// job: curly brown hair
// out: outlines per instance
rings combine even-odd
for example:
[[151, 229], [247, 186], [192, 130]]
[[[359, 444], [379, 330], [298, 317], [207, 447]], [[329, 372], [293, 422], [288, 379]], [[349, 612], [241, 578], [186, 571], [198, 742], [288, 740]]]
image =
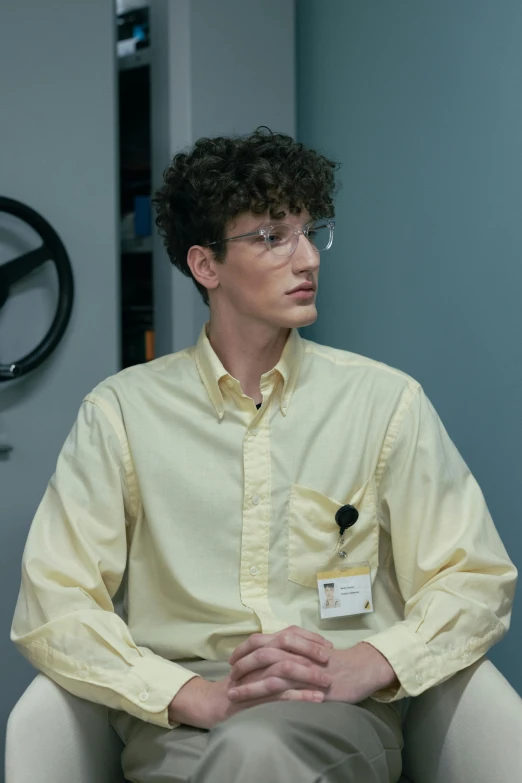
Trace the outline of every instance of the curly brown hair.
[[[334, 217], [335, 172], [339, 165], [286, 135], [262, 127], [245, 136], [200, 138], [190, 150], [178, 153], [164, 173], [164, 185], [156, 192], [153, 203], [157, 211], [156, 224], [163, 239], [170, 260], [183, 274], [193, 277], [187, 259], [188, 248], [197, 244], [204, 246], [224, 239], [228, 221], [238, 214], [247, 211], [257, 214], [269, 213], [275, 219], [282, 217], [282, 206], [288, 207], [292, 214], [299, 214], [304, 207], [313, 219]], [[224, 262], [226, 254], [226, 242], [215, 245], [213, 253], [216, 260]], [[206, 304], [209, 302], [207, 289], [194, 280]]]

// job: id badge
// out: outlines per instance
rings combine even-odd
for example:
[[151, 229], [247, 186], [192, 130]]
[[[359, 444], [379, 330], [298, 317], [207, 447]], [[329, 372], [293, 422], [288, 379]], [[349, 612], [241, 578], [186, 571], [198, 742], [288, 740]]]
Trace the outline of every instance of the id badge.
[[335, 617], [356, 615], [374, 612], [372, 597], [371, 571], [369, 562], [345, 563], [337, 567], [318, 571], [317, 576], [320, 610], [320, 618], [325, 619]]

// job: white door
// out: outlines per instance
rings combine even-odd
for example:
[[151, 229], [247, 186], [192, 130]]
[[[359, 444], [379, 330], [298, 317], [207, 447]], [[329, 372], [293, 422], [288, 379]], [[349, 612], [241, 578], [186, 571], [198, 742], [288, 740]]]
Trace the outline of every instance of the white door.
[[[35, 673], [9, 642], [9, 630], [19, 586], [21, 556], [30, 523], [54, 468], [59, 450], [73, 422], [83, 396], [99, 381], [118, 370], [119, 297], [118, 292], [115, 13], [111, 0], [19, 0], [1, 5], [2, 44], [0, 48], [0, 195], [23, 202], [41, 214], [56, 229], [71, 259], [76, 292], [72, 317], [62, 342], [52, 356], [37, 370], [18, 380], [0, 383], [0, 440], [14, 447], [9, 455], [0, 456], [0, 667], [2, 682], [0, 705], [0, 733], [3, 737], [8, 712]], [[0, 363], [7, 363], [34, 347], [51, 322], [56, 299], [54, 271], [44, 266], [11, 291], [12, 295], [0, 311]], [[37, 245], [35, 236], [0, 213], [0, 265]]]

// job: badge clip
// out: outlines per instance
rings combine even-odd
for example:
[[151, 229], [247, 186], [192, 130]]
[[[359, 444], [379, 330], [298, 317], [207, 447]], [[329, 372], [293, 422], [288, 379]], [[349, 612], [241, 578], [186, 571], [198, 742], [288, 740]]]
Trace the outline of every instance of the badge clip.
[[347, 555], [343, 548], [345, 543], [344, 535], [346, 530], [353, 526], [357, 521], [359, 517], [359, 512], [355, 507], [347, 503], [339, 508], [335, 515], [335, 520], [340, 529], [340, 537], [336, 549], [340, 558], [346, 558]]

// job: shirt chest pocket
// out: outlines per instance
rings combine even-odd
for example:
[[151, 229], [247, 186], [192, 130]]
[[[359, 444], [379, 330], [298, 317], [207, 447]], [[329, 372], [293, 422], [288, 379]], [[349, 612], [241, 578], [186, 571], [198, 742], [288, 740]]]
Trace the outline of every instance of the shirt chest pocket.
[[378, 566], [378, 551], [379, 527], [376, 510], [373, 480], [369, 480], [352, 496], [345, 502], [354, 506], [359, 511], [359, 517], [356, 523], [345, 532], [343, 549], [346, 553], [346, 558], [340, 558], [337, 549], [340, 536], [340, 531], [335, 519], [336, 512], [344, 504], [309, 488], [294, 484], [291, 488], [289, 508], [288, 541], [288, 580], [301, 585], [315, 588], [317, 584], [316, 571], [325, 566], [333, 567], [348, 563], [366, 561], [370, 563], [373, 582]]

